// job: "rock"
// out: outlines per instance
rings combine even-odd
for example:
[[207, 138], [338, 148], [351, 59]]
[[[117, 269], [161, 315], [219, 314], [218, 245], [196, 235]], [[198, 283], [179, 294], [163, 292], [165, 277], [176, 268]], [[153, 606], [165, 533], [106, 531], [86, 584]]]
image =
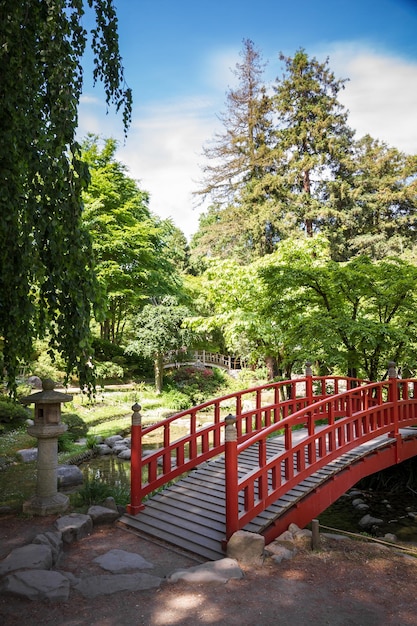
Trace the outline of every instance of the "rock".
[[93, 523], [92, 518], [88, 515], [72, 513], [56, 520], [55, 525], [58, 530], [62, 532], [62, 538], [65, 543], [71, 543], [84, 537], [85, 537], [91, 533], [93, 528]]
[[361, 491], [356, 489], [352, 489], [352, 490], [348, 492], [347, 496], [353, 498], [362, 496], [362, 492]]
[[392, 533], [386, 533], [383, 538], [385, 541], [394, 543], [398, 542], [398, 539], [396, 535]]
[[358, 523], [359, 527], [363, 530], [369, 529], [373, 527], [374, 526], [382, 525], [384, 523], [382, 519], [372, 517], [369, 513], [360, 519]]
[[361, 511], [365, 511], [370, 509], [369, 505], [361, 498], [354, 498], [352, 501], [352, 505], [356, 510]]
[[134, 573], [130, 574], [109, 574], [94, 576], [81, 580], [74, 588], [81, 593], [84, 597], [91, 598], [101, 595], [108, 595], [123, 591], [135, 591], [156, 588], [160, 586], [162, 579], [145, 573]]
[[95, 525], [110, 523], [112, 523], [120, 517], [119, 512], [112, 509], [108, 508], [98, 505], [92, 505], [88, 510], [88, 515], [92, 520]]
[[223, 584], [232, 579], [239, 579], [243, 578], [243, 573], [236, 560], [229, 558], [225, 558], [219, 560], [205, 563], [201, 565], [185, 569], [176, 570], [167, 577], [167, 582], [174, 583], [179, 581], [183, 581], [191, 583], [219, 583]]
[[70, 584], [69, 579], [57, 572], [53, 571], [38, 569], [18, 572], [7, 575], [2, 582], [1, 591], [5, 594], [22, 597], [32, 600], [64, 601], [68, 600], [70, 589]]
[[227, 557], [234, 559], [242, 563], [249, 564], [260, 564], [262, 561], [264, 553], [265, 541], [264, 537], [259, 534], [241, 530], [234, 533], [227, 544]]
[[120, 442], [123, 441], [123, 437], [120, 435], [116, 435], [108, 437], [104, 440], [104, 444], [105, 444], [112, 448], [116, 445], [115, 444]]
[[101, 507], [102, 506], [105, 508], [111, 509], [115, 511], [118, 511], [118, 508], [114, 498], [110, 496], [109, 496], [101, 503]]
[[289, 560], [293, 558], [297, 552], [297, 549], [292, 542], [288, 541], [275, 540], [275, 541], [269, 544], [266, 549], [271, 554], [272, 558], [275, 562], [279, 563], [283, 560]]
[[294, 539], [295, 540], [306, 540], [306, 539], [310, 540], [312, 535], [312, 534], [311, 530], [305, 529], [300, 529], [295, 523], [291, 523], [288, 529], [290, 533], [291, 532]]
[[139, 554], [133, 553], [118, 549], [114, 549], [92, 560], [104, 569], [116, 573], [125, 573], [135, 569], [150, 569], [154, 567], [153, 564], [147, 561], [141, 556]]
[[112, 454], [112, 448], [106, 444], [97, 444], [96, 446], [96, 450], [98, 455], [108, 455]]
[[412, 520], [416, 520], [417, 518], [417, 513], [415, 511], [411, 511], [409, 512], [408, 513], [408, 517], [412, 519]]
[[293, 534], [288, 530], [286, 531], [285, 531], [280, 535], [277, 538], [277, 540], [282, 541], [290, 541], [290, 543], [293, 539]]
[[0, 507], [0, 515], [7, 515], [13, 512], [13, 511], [12, 507], [5, 505], [1, 506]]
[[54, 532], [49, 531], [41, 534], [39, 534], [35, 537], [32, 542], [34, 544], [45, 545], [50, 547], [52, 552], [52, 563], [54, 567], [58, 563], [62, 553], [63, 546], [62, 533], [58, 531]]
[[44, 545], [29, 544], [12, 550], [7, 557], [0, 562], [0, 576], [3, 576], [11, 572], [22, 569], [51, 569], [53, 560], [52, 555], [52, 550], [50, 546]]
[[24, 449], [16, 451], [16, 455], [20, 457], [21, 461], [25, 462], [31, 462], [37, 460], [38, 453], [38, 449], [36, 447], [34, 448]]
[[59, 465], [57, 471], [58, 489], [67, 488], [79, 485], [83, 483], [83, 474], [80, 468], [75, 465]]
[[123, 443], [117, 443], [113, 446], [112, 451], [112, 453], [117, 455], [126, 450], [128, 450], [128, 447]]
[[42, 379], [37, 376], [33, 375], [33, 376], [28, 377], [27, 382], [32, 388], [33, 389], [37, 389], [42, 390]]
[[131, 449], [129, 448], [124, 448], [126, 449], [122, 451], [118, 454], [118, 458], [122, 459], [123, 460], [130, 460], [131, 458]]

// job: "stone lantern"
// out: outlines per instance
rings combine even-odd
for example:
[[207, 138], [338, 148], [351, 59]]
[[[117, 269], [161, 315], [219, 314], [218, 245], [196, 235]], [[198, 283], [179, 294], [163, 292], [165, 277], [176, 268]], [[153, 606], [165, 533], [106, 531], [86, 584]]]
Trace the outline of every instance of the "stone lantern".
[[57, 491], [58, 437], [67, 430], [67, 425], [61, 422], [61, 404], [72, 400], [72, 396], [54, 390], [54, 382], [48, 378], [42, 381], [42, 391], [29, 395], [20, 401], [26, 405], [34, 403], [34, 424], [28, 427], [28, 433], [38, 439], [37, 478], [36, 495], [23, 504], [23, 512], [31, 514], [44, 516], [62, 512], [67, 509], [69, 501], [68, 497]]

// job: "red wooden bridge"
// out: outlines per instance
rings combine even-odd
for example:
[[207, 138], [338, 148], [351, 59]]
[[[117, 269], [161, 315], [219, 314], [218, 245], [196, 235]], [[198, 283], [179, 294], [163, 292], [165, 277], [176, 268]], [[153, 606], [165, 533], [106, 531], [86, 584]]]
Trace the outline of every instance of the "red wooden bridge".
[[[263, 534], [267, 544], [284, 531], [292, 521], [303, 527], [363, 477], [417, 455], [417, 379], [403, 380], [392, 377], [382, 383], [334, 376], [308, 377], [273, 383], [242, 391], [207, 402], [145, 428], [141, 426], [140, 406], [132, 406], [131, 502], [122, 521], [142, 532], [182, 547], [208, 559], [222, 558], [227, 541], [235, 531], [242, 529]], [[161, 446], [150, 451], [143, 448], [150, 437], [159, 439]], [[174, 434], [180, 425], [187, 433], [179, 437]]]

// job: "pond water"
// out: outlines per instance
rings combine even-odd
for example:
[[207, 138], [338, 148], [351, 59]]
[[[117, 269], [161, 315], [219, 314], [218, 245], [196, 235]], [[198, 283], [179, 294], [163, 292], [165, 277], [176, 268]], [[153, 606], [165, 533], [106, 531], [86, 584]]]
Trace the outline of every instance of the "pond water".
[[[384, 520], [384, 524], [379, 527], [376, 536], [383, 536], [387, 533], [393, 533], [402, 541], [417, 542], [417, 496], [411, 491], [406, 489], [403, 493], [389, 494], [385, 492], [362, 490], [359, 497], [367, 503], [370, 507], [368, 511], [357, 511], [352, 505], [352, 498], [344, 495], [319, 516], [320, 523], [330, 527], [356, 533], [360, 532], [358, 525], [359, 520], [367, 513], [376, 518]], [[116, 457], [103, 456], [94, 458], [80, 466], [86, 479], [107, 483], [113, 487], [130, 489], [130, 462], [121, 460]], [[413, 520], [413, 512], [416, 517]]]

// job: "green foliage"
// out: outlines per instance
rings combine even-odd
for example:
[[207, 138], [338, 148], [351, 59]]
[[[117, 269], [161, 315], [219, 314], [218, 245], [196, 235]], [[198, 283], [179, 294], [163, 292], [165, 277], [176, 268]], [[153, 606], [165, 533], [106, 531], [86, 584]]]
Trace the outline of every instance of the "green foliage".
[[30, 416], [29, 411], [20, 404], [9, 397], [8, 396], [0, 395], [0, 432], [7, 430], [13, 430], [22, 425]]
[[103, 82], [107, 103], [122, 109], [125, 130], [130, 122], [131, 108], [131, 92], [125, 85], [118, 45], [117, 22], [113, 3], [108, 0], [51, 2], [47, 0], [17, 2], [6, 0], [0, 5], [0, 63], [2, 70], [0, 109], [0, 152], [2, 178], [0, 188], [0, 290], [2, 301], [0, 309], [0, 334], [3, 339], [3, 356], [9, 388], [14, 389], [19, 360], [29, 361], [33, 337], [48, 335], [50, 349], [65, 359], [67, 376], [75, 368], [79, 372], [80, 384], [92, 387], [92, 374], [88, 362], [90, 355], [90, 320], [93, 309], [99, 306], [99, 289], [94, 271], [90, 237], [82, 221], [81, 192], [88, 182], [88, 170], [82, 160], [75, 135], [78, 124], [77, 111], [83, 85], [82, 61], [87, 42], [87, 33], [83, 27], [84, 7], [89, 6], [95, 13], [96, 23], [92, 31], [92, 48], [95, 62], [94, 77]]
[[29, 366], [31, 375], [35, 375], [43, 379], [49, 378], [56, 382], [65, 382], [65, 364], [62, 359], [51, 354], [46, 340], [42, 341], [37, 340], [34, 344], [34, 351]]
[[129, 503], [130, 499], [130, 492], [128, 488], [112, 486], [98, 480], [92, 479], [94, 480], [87, 479], [81, 489], [74, 494], [73, 501], [74, 505], [79, 507], [87, 505], [89, 506], [93, 505], [100, 504], [108, 497], [113, 497], [118, 504], [125, 505]]
[[173, 405], [177, 400], [180, 405], [182, 410], [195, 404], [199, 404], [203, 402], [208, 398], [220, 395], [220, 389], [225, 386], [225, 376], [219, 368], [208, 368], [192, 366], [186, 366], [174, 370], [170, 370], [165, 377], [169, 405], [173, 408], [179, 408]]
[[123, 380], [124, 374], [123, 367], [114, 362], [108, 361], [96, 363], [96, 376], [99, 381], [110, 380]]
[[106, 139], [103, 148], [99, 148], [99, 138], [91, 134], [83, 143], [82, 154], [90, 169], [91, 181], [83, 196], [85, 207], [83, 220], [92, 237], [97, 274], [104, 291], [105, 305], [105, 316], [101, 323], [101, 338], [120, 344], [125, 330], [126, 319], [130, 314], [139, 309], [145, 299], [174, 291], [178, 288], [179, 278], [174, 266], [165, 253], [166, 246], [165, 238], [173, 234], [173, 228], [168, 228], [167, 222], [161, 222], [151, 214], [148, 207], [149, 199], [147, 192], [140, 190], [136, 181], [127, 175], [126, 167], [114, 158], [118, 144], [112, 139]]
[[155, 385], [158, 392], [162, 391], [163, 365], [163, 355], [171, 351], [176, 351], [189, 346], [193, 335], [190, 330], [183, 325], [184, 319], [189, 315], [189, 310], [183, 305], [179, 304], [178, 299], [172, 296], [165, 296], [153, 304], [146, 305], [134, 321], [134, 339], [127, 345], [126, 354], [136, 354], [154, 358], [155, 367]]
[[75, 437], [71, 432], [65, 432], [58, 437], [58, 453], [67, 453], [72, 452], [76, 449], [74, 445]]
[[412, 252], [416, 245], [417, 171], [417, 156], [404, 154], [369, 136], [356, 140], [348, 122], [348, 113], [338, 98], [347, 81], [336, 78], [327, 60], [321, 62], [301, 48], [292, 56], [280, 55], [284, 70], [272, 85], [263, 85], [263, 62], [252, 41], [246, 40], [243, 45], [242, 62], [236, 65], [237, 87], [228, 92], [226, 114], [220, 116], [225, 132], [217, 133], [204, 152], [207, 162], [203, 167], [204, 178], [197, 193], [210, 196], [213, 202], [209, 209], [201, 215], [198, 230], [191, 240], [191, 266], [193, 274], [201, 274], [207, 267], [206, 258], [218, 257], [247, 264], [276, 250], [285, 239], [298, 237], [302, 231], [310, 237], [318, 233], [326, 234], [330, 242], [332, 259], [344, 262], [357, 255], [365, 254], [375, 259]]
[[190, 400], [190, 396], [185, 392], [174, 389], [170, 389], [164, 392], [164, 403], [167, 407], [176, 411], [180, 411], [188, 409], [193, 404]]
[[62, 413], [61, 420], [64, 423], [68, 425], [68, 429], [66, 434], [70, 434], [74, 441], [86, 437], [88, 430], [88, 426], [82, 418], [82, 417], [75, 413]]

